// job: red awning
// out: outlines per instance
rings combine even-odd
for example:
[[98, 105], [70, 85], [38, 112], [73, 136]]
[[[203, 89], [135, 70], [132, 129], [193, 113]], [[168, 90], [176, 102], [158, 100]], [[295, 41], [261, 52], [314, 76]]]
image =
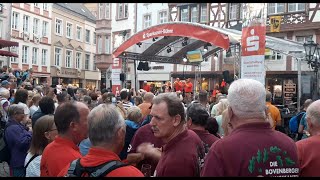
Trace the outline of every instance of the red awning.
[[19, 43], [17, 42], [11, 41], [0, 39], [0, 49], [5, 47], [18, 46], [19, 46]]
[[18, 54], [14, 53], [8, 51], [0, 50], [0, 56], [4, 56], [13, 57], [18, 57]]

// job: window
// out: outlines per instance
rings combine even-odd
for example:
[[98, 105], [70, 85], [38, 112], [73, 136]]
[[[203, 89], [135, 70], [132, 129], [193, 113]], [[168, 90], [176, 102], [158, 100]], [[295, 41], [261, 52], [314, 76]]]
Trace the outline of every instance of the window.
[[103, 19], [103, 15], [102, 17], [103, 13], [103, 3], [99, 3], [99, 19]]
[[85, 57], [85, 69], [88, 70], [89, 70], [90, 54], [86, 54]]
[[105, 19], [110, 19], [110, 15], [111, 17], [110, 12], [110, 3], [105, 3]]
[[200, 19], [201, 22], [207, 22], [207, 4], [201, 4]]
[[42, 49], [42, 58], [41, 65], [45, 66], [46, 65], [47, 57], [48, 52], [47, 54], [48, 50], [46, 49]]
[[43, 3], [43, 8], [44, 10], [48, 10], [48, 4], [47, 3]]
[[147, 28], [151, 26], [151, 15], [150, 14], [148, 15], [144, 15], [144, 28]]
[[82, 53], [78, 52], [76, 54], [76, 68], [79, 69], [80, 69], [81, 59], [81, 54]]
[[66, 37], [68, 38], [72, 38], [72, 24], [71, 23], [67, 23], [66, 26]]
[[94, 55], [93, 58], [93, 70], [97, 70], [96, 66], [95, 62], [96, 64], [96, 55]]
[[305, 11], [305, 3], [288, 3], [288, 12], [303, 11]]
[[33, 23], [33, 33], [37, 35], [38, 35], [39, 21], [39, 19], [34, 18]]
[[118, 3], [118, 7], [117, 12], [118, 12], [117, 15], [117, 19], [123, 19], [128, 17], [128, 3]]
[[181, 8], [180, 13], [181, 11], [180, 15], [181, 13], [181, 21], [187, 21], [188, 23], [189, 19], [189, 16], [188, 7], [184, 7], [186, 8]]
[[283, 57], [282, 54], [267, 48], [266, 47], [265, 58], [266, 60], [270, 60], [274, 61], [278, 60], [282, 60]]
[[66, 55], [65, 66], [66, 68], [70, 68], [71, 67], [72, 59], [72, 51], [68, 50], [66, 50]]
[[29, 32], [29, 16], [24, 15], [23, 18], [23, 32]]
[[55, 30], [56, 34], [62, 36], [62, 20], [58, 19], [56, 19], [55, 26]]
[[62, 55], [61, 52], [63, 51], [59, 48], [55, 48], [55, 60], [54, 65], [56, 66], [60, 66], [60, 63]]
[[82, 27], [78, 26], [77, 27], [77, 40], [81, 41], [82, 40], [81, 36], [82, 38]]
[[0, 20], [0, 38], [4, 37], [3, 36], [2, 34], [3, 30], [2, 31], [3, 27], [3, 22], [4, 21]]
[[17, 30], [19, 26], [19, 13], [13, 12], [12, 17], [12, 24], [11, 22], [12, 26], [12, 27], [10, 28], [15, 29]]
[[34, 3], [35, 8], [36, 7], [39, 7], [39, 3]]
[[47, 36], [48, 35], [48, 31], [47, 33], [48, 29], [48, 22], [44, 21], [43, 20], [42, 31], [42, 36]]
[[38, 54], [38, 48], [32, 48], [32, 64], [38, 65], [37, 64]]
[[101, 54], [102, 52], [102, 40], [101, 36], [98, 36], [98, 53]]
[[191, 22], [198, 22], [198, 14], [199, 16], [198, 7], [197, 6], [193, 6], [192, 8], [191, 6]]
[[17, 63], [17, 58], [15, 57], [10, 57], [10, 61], [13, 63]]
[[105, 43], [105, 52], [106, 54], [110, 54], [110, 40], [109, 36], [106, 36]]
[[86, 43], [90, 43], [90, 30], [87, 30], [86, 28]]
[[268, 3], [268, 14], [273, 14], [284, 13], [285, 9], [285, 3]]
[[22, 46], [22, 62], [23, 64], [27, 64], [28, 62], [28, 53], [29, 47], [27, 46]]
[[229, 10], [229, 20], [234, 20], [238, 19], [237, 14], [238, 16], [238, 12], [239, 8], [238, 10], [239, 3], [230, 3]]
[[162, 11], [160, 12], [159, 13], [159, 22], [160, 24], [168, 22], [168, 16], [167, 11]]
[[94, 31], [93, 36], [93, 44], [96, 44], [96, 33]]
[[310, 41], [314, 38], [313, 37], [312, 35], [308, 36], [296, 36], [296, 41], [299, 42], [303, 43], [309, 41]]

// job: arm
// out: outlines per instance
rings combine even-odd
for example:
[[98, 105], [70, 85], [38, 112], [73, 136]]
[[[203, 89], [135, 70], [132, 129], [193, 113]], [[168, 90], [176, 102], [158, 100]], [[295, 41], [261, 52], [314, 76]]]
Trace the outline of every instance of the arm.
[[162, 153], [160, 148], [156, 148], [150, 143], [142, 143], [142, 144], [138, 146], [137, 151], [138, 152], [143, 154], [143, 156], [149, 157], [158, 161], [161, 157], [161, 155]]
[[128, 163], [133, 164], [137, 164], [144, 159], [144, 155], [141, 153], [128, 153], [127, 158]]

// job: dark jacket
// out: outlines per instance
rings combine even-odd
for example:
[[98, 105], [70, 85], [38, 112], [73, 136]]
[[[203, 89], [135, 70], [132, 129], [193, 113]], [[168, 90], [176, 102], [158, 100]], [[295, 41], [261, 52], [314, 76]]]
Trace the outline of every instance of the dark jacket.
[[20, 168], [24, 166], [25, 158], [29, 149], [32, 137], [32, 133], [26, 129], [28, 129], [28, 128], [14, 120], [10, 118], [9, 119], [7, 123], [7, 127], [5, 132], [5, 136], [8, 146], [9, 151], [10, 149], [11, 156], [10, 163], [10, 167], [15, 168]]
[[129, 145], [135, 133], [138, 129], [141, 126], [137, 123], [129, 120], [125, 120], [126, 126], [126, 127], [125, 144], [119, 156], [121, 160], [126, 159], [128, 153], [127, 153]]
[[34, 113], [31, 119], [32, 121], [32, 128], [33, 128], [36, 121], [41, 117], [45, 115], [47, 115], [43, 113], [39, 107], [38, 110], [34, 112]]

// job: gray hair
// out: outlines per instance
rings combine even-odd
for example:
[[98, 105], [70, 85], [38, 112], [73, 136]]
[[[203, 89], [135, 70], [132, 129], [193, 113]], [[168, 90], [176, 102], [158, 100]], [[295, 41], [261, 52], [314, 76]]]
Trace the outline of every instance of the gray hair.
[[266, 118], [265, 109], [266, 111], [266, 92], [265, 88], [263, 84], [256, 80], [250, 79], [238, 79], [231, 84], [228, 90], [228, 94], [227, 98], [229, 102], [229, 106], [231, 107], [233, 112], [237, 117], [242, 119], [249, 118], [262, 118], [260, 117]]
[[93, 108], [91, 112], [89, 113], [88, 118], [89, 138], [93, 146], [95, 146], [103, 144], [111, 144], [115, 141], [114, 140], [117, 130], [125, 125], [124, 119], [114, 105], [110, 104], [101, 104], [94, 108]]
[[140, 122], [142, 118], [142, 116], [141, 109], [137, 106], [132, 106], [128, 108], [127, 111], [127, 119], [135, 122]]
[[308, 108], [307, 109], [306, 114], [307, 118], [310, 118], [312, 124], [315, 124], [320, 125], [320, 100], [317, 100], [310, 104]]
[[7, 89], [2, 89], [0, 92], [0, 96], [1, 96], [5, 98], [10, 96], [10, 91]]
[[270, 91], [267, 91], [266, 94], [266, 100], [267, 102], [271, 102], [272, 98], [272, 95]]
[[17, 114], [24, 114], [24, 107], [20, 104], [14, 104], [10, 105], [10, 106], [8, 110], [8, 117], [11, 117]]

